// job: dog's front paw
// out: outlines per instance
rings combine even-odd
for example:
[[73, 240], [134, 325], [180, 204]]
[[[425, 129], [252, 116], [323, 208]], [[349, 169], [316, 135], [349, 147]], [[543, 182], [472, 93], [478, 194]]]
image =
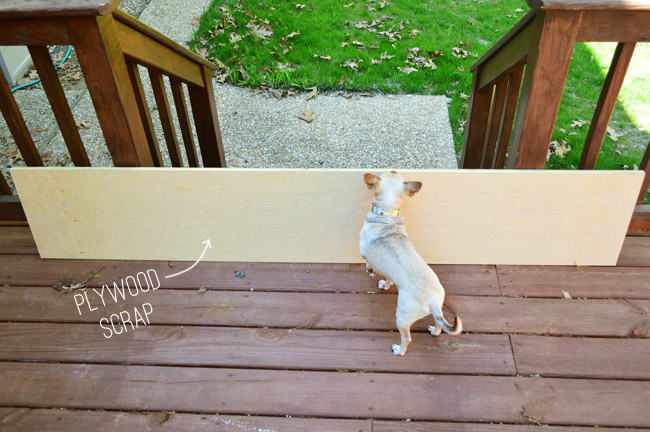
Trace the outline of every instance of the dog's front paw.
[[392, 349], [394, 354], [402, 356], [406, 353], [401, 350], [401, 346], [397, 344], [393, 344], [395, 345], [392, 345]]
[[435, 336], [439, 336], [441, 333], [442, 328], [434, 326], [428, 326], [427, 328], [431, 335]]
[[373, 269], [368, 266], [366, 266], [366, 272], [368, 276], [373, 277], [375, 276], [375, 274], [373, 270]]

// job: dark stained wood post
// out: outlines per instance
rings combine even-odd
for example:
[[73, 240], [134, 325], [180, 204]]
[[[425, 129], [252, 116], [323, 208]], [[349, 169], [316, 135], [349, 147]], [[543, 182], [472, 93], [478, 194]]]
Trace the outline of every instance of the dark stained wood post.
[[643, 203], [646, 194], [650, 185], [650, 142], [649, 142], [640, 166], [639, 168], [645, 171], [645, 176], [639, 195], [637, 203], [639, 204]]
[[463, 147], [460, 166], [461, 168], [472, 169], [480, 168], [484, 151], [485, 137], [488, 125], [491, 104], [493, 92], [493, 85], [479, 90], [479, 71], [475, 70], [473, 76], [471, 92], [472, 96], [469, 103]]
[[544, 169], [546, 158], [559, 108], [560, 102], [580, 24], [581, 12], [577, 11], [553, 10], [548, 11], [540, 10], [535, 19], [535, 35], [532, 41], [520, 97], [518, 112], [507, 164], [507, 168], [528, 169]]
[[617, 98], [621, 88], [637, 42], [619, 43], [614, 54], [608, 74], [605, 81], [592, 119], [579, 165], [579, 169], [594, 169], [602, 144], [604, 138], [616, 104]]
[[113, 16], [109, 15], [71, 18], [67, 20], [71, 40], [77, 49], [77, 53], [99, 121], [115, 166], [154, 166], [146, 136], [124, 56], [114, 27]]

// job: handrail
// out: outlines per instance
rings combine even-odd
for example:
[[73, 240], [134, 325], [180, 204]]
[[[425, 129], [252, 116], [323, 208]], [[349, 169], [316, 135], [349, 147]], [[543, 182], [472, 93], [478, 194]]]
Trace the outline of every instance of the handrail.
[[[532, 9], [518, 22], [484, 55], [471, 68], [473, 78], [461, 162], [462, 168], [497, 168], [540, 169], [544, 167], [575, 42], [612, 40], [619, 43], [594, 113], [580, 163], [579, 169], [594, 169], [596, 162], [620, 89], [637, 42], [649, 40], [650, 14], [650, 0], [527, 0]], [[650, 144], [639, 167], [647, 173], [637, 203], [642, 203], [650, 184]]]
[[[44, 89], [75, 165], [86, 166], [90, 164], [72, 113], [55, 71], [46, 46], [66, 43], [74, 47], [108, 147], [115, 166], [163, 166], [164, 162], [158, 144], [139, 69], [144, 67], [154, 82], [153, 89], [166, 143], [174, 166], [182, 166], [186, 158], [190, 166], [222, 167], [226, 164], [217, 116], [212, 79], [213, 64], [120, 10], [115, 9], [121, 0], [7, 0], [0, 4], [0, 45], [27, 45], [32, 55]], [[32, 167], [43, 164], [35, 144], [5, 79], [0, 75], [0, 107], [25, 162]], [[184, 146], [180, 146], [168, 98], [174, 100]], [[11, 193], [9, 183], [0, 178], [0, 195]], [[199, 154], [194, 141], [194, 132], [198, 138]], [[172, 87], [171, 96], [166, 92], [167, 83]]]

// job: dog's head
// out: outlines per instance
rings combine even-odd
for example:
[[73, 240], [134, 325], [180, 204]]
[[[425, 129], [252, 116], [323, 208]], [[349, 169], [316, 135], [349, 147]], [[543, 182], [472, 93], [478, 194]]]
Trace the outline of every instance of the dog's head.
[[412, 196], [420, 190], [422, 186], [422, 182], [404, 182], [404, 178], [394, 170], [381, 175], [381, 177], [368, 173], [364, 174], [364, 180], [368, 188], [374, 192], [375, 196], [374, 201], [377, 206], [388, 211], [399, 210], [406, 196]]

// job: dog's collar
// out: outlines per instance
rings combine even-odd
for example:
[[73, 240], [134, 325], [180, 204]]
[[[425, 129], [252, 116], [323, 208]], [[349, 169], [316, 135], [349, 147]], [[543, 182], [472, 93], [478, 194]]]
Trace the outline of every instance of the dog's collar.
[[371, 212], [374, 214], [384, 216], [388, 216], [395, 217], [399, 216], [400, 212], [400, 210], [387, 211], [378, 207], [373, 203]]

